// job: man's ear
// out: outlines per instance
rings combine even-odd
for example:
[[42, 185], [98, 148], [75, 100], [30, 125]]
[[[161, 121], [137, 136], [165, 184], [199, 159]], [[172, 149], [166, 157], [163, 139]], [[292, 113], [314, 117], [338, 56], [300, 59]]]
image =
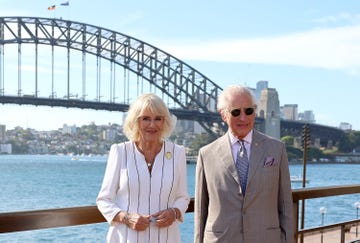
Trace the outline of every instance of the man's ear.
[[227, 122], [227, 113], [223, 110], [221, 110], [220, 113], [222, 119], [226, 124]]

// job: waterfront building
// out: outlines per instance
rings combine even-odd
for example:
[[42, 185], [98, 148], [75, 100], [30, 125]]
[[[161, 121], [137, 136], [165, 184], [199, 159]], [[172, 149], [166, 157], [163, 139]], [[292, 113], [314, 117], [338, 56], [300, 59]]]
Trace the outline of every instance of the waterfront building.
[[0, 125], [0, 143], [4, 143], [6, 140], [6, 126], [4, 125]]
[[65, 134], [69, 134], [71, 135], [76, 134], [77, 129], [76, 126], [77, 125], [69, 126], [66, 124], [64, 124], [62, 129], [62, 133]]
[[117, 130], [109, 128], [110, 129], [103, 130], [102, 133], [102, 139], [108, 141], [115, 141], [117, 133]]
[[0, 154], [12, 154], [12, 145], [10, 144], [0, 144]]

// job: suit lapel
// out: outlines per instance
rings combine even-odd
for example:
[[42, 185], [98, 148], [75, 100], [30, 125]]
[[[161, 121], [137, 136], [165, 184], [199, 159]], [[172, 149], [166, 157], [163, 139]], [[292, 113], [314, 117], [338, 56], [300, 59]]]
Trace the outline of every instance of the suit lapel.
[[220, 159], [219, 160], [222, 164], [226, 171], [228, 171], [232, 176], [236, 182], [240, 185], [240, 180], [235, 166], [234, 159], [232, 155], [232, 151], [231, 146], [229, 139], [228, 134], [223, 135], [218, 141], [217, 148], [219, 149], [214, 150], [216, 154], [214, 154], [214, 158], [220, 155]]
[[263, 161], [264, 155], [265, 150], [262, 148], [262, 144], [263, 136], [254, 130], [253, 135], [251, 147], [251, 153], [249, 167], [249, 172], [247, 184], [248, 185], [258, 169], [263, 165]]

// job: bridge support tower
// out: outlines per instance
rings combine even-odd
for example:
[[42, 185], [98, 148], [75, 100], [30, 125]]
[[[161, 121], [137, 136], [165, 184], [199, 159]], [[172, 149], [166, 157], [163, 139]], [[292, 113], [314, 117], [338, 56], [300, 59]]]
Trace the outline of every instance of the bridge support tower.
[[278, 139], [280, 139], [280, 109], [278, 93], [275, 88], [266, 88], [261, 91], [261, 94], [258, 106], [258, 116], [265, 119], [263, 132], [268, 135], [274, 137]]

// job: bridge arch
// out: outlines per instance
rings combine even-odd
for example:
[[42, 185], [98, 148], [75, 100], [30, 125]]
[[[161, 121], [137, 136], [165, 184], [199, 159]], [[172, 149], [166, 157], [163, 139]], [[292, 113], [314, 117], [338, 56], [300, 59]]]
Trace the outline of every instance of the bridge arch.
[[[115, 83], [111, 84], [109, 99], [106, 103], [100, 99], [100, 88], [97, 87], [96, 97], [95, 101], [87, 99], [85, 88], [80, 99], [72, 97], [70, 86], [70, 49], [81, 53], [83, 58], [88, 54], [95, 56], [97, 60], [96, 86], [100, 86], [99, 74], [101, 67], [101, 58], [111, 62], [111, 66], [120, 66], [145, 80], [156, 88], [161, 94], [174, 101], [175, 106], [169, 108], [179, 119], [196, 120], [208, 132], [213, 134], [225, 131], [226, 127], [216, 110], [217, 104], [217, 97], [222, 90], [220, 86], [198, 71], [170, 54], [143, 41], [115, 31], [100, 27], [83, 23], [60, 19], [31, 17], [0, 17], [0, 103], [42, 105], [118, 111], [127, 111], [129, 104], [125, 102], [121, 103], [117, 102], [114, 95]], [[21, 44], [33, 44], [35, 48], [35, 70], [37, 70], [37, 46], [42, 45], [64, 47], [67, 51], [67, 93], [63, 98], [38, 96], [37, 71], [35, 71], [35, 85], [34, 95], [27, 95], [21, 92], [21, 61], [18, 61], [18, 90], [17, 95], [5, 95], [4, 66], [4, 46], [10, 44], [18, 45], [18, 59], [21, 59]], [[262, 110], [256, 120], [256, 125], [259, 130], [264, 131], [264, 114]], [[219, 130], [214, 130], [214, 123], [218, 124]], [[287, 121], [282, 121], [282, 127], [286, 127]], [[82, 81], [85, 87], [86, 76]], [[335, 129], [325, 127], [326, 131]], [[299, 131], [300, 127], [296, 126], [295, 130]]]
[[[98, 79], [101, 58], [107, 60], [113, 65], [118, 65], [144, 79], [151, 85], [155, 86], [161, 93], [171, 99], [175, 104], [174, 109], [177, 116], [190, 117], [198, 121], [207, 131], [212, 132], [211, 127], [213, 123], [208, 120], [220, 122], [216, 110], [218, 94], [222, 91], [220, 86], [192, 67], [166, 52], [145, 42], [125, 34], [104, 28], [83, 23], [60, 19], [31, 17], [0, 17], [0, 95], [4, 95], [4, 44], [17, 44], [20, 53], [22, 44], [34, 44], [36, 48], [35, 59], [37, 64], [37, 45], [45, 45], [63, 47], [68, 50], [67, 74], [67, 94], [64, 96], [65, 100], [72, 100], [70, 106], [82, 108], [91, 108], [91, 106], [87, 107], [83, 104], [86, 100], [86, 91], [81, 95], [82, 102], [74, 100], [71, 93], [69, 75], [70, 63], [69, 59], [71, 49], [81, 52], [84, 60], [86, 54], [96, 55], [97, 63], [97, 86], [101, 86]], [[21, 75], [18, 75], [18, 97], [22, 97], [22, 104], [28, 97], [23, 97], [21, 90]], [[58, 104], [58, 99], [52, 100], [50, 95], [50, 99], [46, 100], [42, 103]], [[40, 102], [37, 87], [33, 95], [38, 99], [28, 102]], [[116, 104], [114, 95], [110, 94], [111, 99], [107, 103]], [[128, 104], [121, 104], [120, 111], [126, 109]], [[100, 93], [98, 89], [96, 100], [100, 102]], [[59, 106], [65, 105], [63, 100]], [[110, 85], [115, 87], [115, 82]], [[183, 111], [176, 111], [178, 109]]]

